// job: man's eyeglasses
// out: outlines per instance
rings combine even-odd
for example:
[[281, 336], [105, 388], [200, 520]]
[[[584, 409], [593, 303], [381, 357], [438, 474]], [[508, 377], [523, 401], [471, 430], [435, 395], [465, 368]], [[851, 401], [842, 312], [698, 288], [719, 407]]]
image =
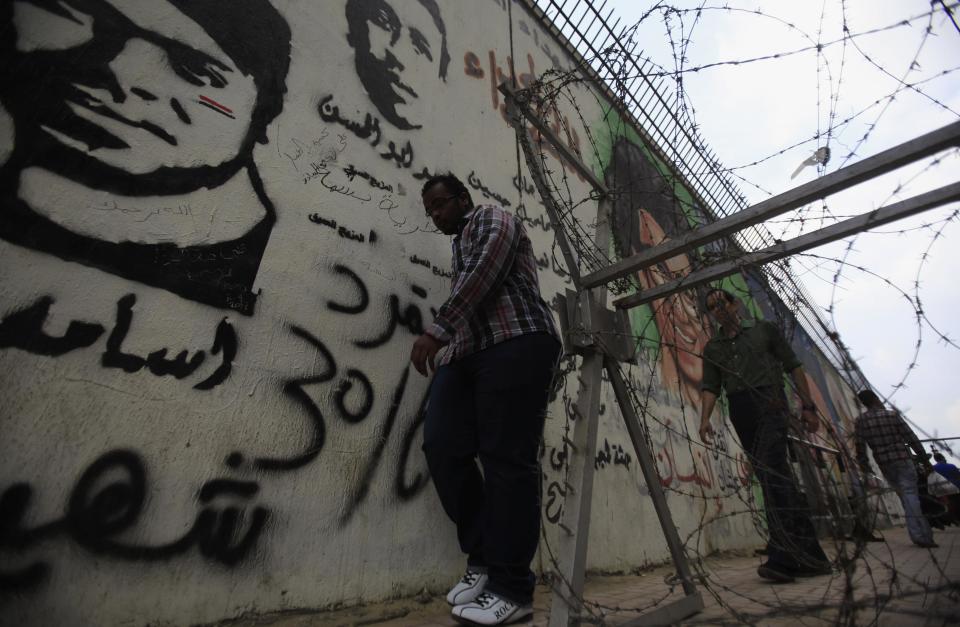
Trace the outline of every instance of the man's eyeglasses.
[[439, 197], [432, 200], [430, 204], [426, 206], [426, 214], [429, 215], [445, 206], [450, 200], [458, 197], [458, 195], [451, 195], [444, 197]]

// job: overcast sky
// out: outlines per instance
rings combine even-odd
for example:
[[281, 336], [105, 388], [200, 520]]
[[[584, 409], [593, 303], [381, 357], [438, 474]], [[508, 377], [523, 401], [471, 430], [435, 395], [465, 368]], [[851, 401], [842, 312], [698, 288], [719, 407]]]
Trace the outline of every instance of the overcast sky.
[[[753, 203], [924, 133], [960, 120], [960, 72], [948, 72], [960, 64], [960, 34], [942, 11], [933, 17], [914, 20], [903, 26], [825, 46], [819, 56], [815, 50], [772, 60], [721, 66], [684, 74], [684, 89], [703, 137], [726, 167], [740, 166], [770, 157], [758, 165], [736, 170], [742, 190]], [[945, 344], [925, 321], [918, 330], [916, 311], [897, 288], [912, 296], [919, 271], [922, 310], [939, 332], [960, 344], [960, 220], [944, 221], [960, 207], [955, 203], [856, 237], [839, 281], [833, 282], [838, 265], [823, 259], [842, 259], [850, 240], [813, 250], [811, 256], [795, 259], [793, 266], [828, 320], [832, 321], [868, 378], [924, 431], [944, 437], [960, 435], [960, 348]], [[851, 34], [889, 26], [932, 10], [927, 0], [825, 0], [821, 2], [729, 2], [728, 6], [748, 11], [706, 10], [670, 18], [674, 42], [689, 38], [684, 65], [688, 68], [724, 61], [744, 60], [842, 40], [844, 19]], [[960, 179], [960, 157], [955, 149], [933, 167], [931, 158], [827, 199], [826, 210], [820, 203], [774, 221], [767, 226], [778, 236], [788, 228], [783, 218], [805, 217], [804, 230], [814, 230], [843, 217], [858, 214]], [[677, 68], [662, 12], [655, 12], [637, 30], [638, 50], [670, 71]], [[799, 164], [825, 143], [832, 113], [835, 124], [867, 109], [852, 122], [835, 127], [829, 140], [832, 156], [825, 169], [809, 166], [791, 180]], [[648, 0], [609, 0], [623, 23], [635, 23], [654, 3]], [[918, 86], [924, 94], [903, 88], [891, 102], [887, 97], [902, 87], [901, 81]], [[673, 1], [672, 6], [683, 8], [710, 7], [707, 3]], [[778, 156], [770, 156], [803, 140], [811, 140]], [[920, 340], [916, 366], [907, 373]], [[860, 265], [879, 277], [853, 269]], [[906, 376], [905, 388], [893, 389]], [[934, 229], [943, 229], [934, 243]], [[951, 447], [960, 454], [960, 440]]]

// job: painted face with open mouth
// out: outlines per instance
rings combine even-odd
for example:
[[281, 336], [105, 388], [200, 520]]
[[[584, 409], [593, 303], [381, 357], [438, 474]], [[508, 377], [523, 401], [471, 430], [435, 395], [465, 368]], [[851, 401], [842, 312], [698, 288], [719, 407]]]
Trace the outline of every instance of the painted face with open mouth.
[[[661, 336], [662, 350], [668, 351], [673, 355], [678, 373], [688, 383], [698, 385], [702, 379], [702, 352], [709, 338], [703, 319], [697, 308], [695, 292], [688, 290], [673, 294], [652, 304]], [[692, 270], [688, 256], [681, 254], [666, 260], [641, 272], [639, 277], [645, 288], [651, 288], [684, 276]], [[640, 209], [640, 241], [652, 248], [668, 239], [662, 228], [647, 211]]]

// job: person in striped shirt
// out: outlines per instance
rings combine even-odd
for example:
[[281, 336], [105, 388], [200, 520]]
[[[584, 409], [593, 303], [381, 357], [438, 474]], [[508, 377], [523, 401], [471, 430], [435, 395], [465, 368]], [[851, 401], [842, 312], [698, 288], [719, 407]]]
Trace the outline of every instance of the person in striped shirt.
[[467, 571], [446, 597], [456, 619], [482, 625], [507, 624], [530, 617], [535, 578], [530, 566], [539, 541], [540, 517], [538, 454], [549, 394], [562, 348], [551, 311], [541, 297], [532, 245], [520, 220], [496, 205], [474, 205], [467, 188], [454, 175], [438, 175], [425, 182], [421, 195], [426, 212], [441, 233], [452, 236], [453, 280], [450, 295], [437, 312], [434, 321], [413, 345], [410, 360], [424, 377], [434, 371], [425, 421], [423, 450], [443, 509], [456, 525], [460, 547], [467, 557]]
[[867, 410], [857, 418], [854, 428], [855, 444], [857, 460], [864, 473], [871, 472], [867, 454], [867, 446], [872, 450], [874, 460], [886, 479], [896, 491], [904, 508], [908, 533], [914, 544], [924, 548], [936, 548], [930, 526], [922, 511], [918, 487], [918, 476], [913, 458], [908, 450], [908, 446], [913, 450], [921, 464], [930, 472], [928, 457], [920, 441], [897, 411], [886, 409], [878, 396], [872, 390], [866, 389], [857, 393], [857, 397]]

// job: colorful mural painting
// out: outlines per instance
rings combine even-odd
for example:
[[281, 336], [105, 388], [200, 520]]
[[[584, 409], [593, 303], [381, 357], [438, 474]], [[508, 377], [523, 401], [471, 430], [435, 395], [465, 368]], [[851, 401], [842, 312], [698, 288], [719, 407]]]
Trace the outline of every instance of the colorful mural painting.
[[[773, 321], [781, 328], [803, 363], [806, 379], [823, 425], [815, 434], [797, 429], [791, 450], [798, 479], [815, 508], [829, 502], [831, 511], [820, 512], [825, 520], [831, 514], [844, 529], [852, 524], [850, 501], [859, 490], [860, 479], [848, 464], [853, 422], [858, 413], [853, 391], [797, 322], [792, 312], [774, 295], [763, 276], [755, 270], [734, 275], [713, 285], [685, 290], [630, 311], [632, 330], [637, 338], [638, 347], [658, 377], [647, 386], [649, 396], [678, 411], [684, 420], [695, 421], [699, 411], [703, 348], [715, 331], [703, 306], [705, 293], [714, 287], [726, 288], [743, 302], [746, 317]], [[679, 236], [710, 220], [691, 194], [659, 156], [613, 109], [595, 127], [603, 130], [600, 143], [605, 150], [600, 166], [612, 195], [614, 255], [621, 259]], [[646, 290], [687, 275], [706, 261], [723, 257], [731, 243], [722, 241], [676, 256], [637, 272], [632, 278], [632, 291]], [[795, 414], [799, 414], [800, 401], [786, 373], [783, 381]], [[661, 395], [649, 389], [655, 385], [668, 393]], [[758, 507], [762, 507], [762, 497], [757, 493], [753, 496]], [[742, 467], [749, 467], [741, 453], [738, 459]], [[749, 469], [741, 482], [749, 483]], [[727, 430], [727, 437], [733, 440], [733, 430]]]

